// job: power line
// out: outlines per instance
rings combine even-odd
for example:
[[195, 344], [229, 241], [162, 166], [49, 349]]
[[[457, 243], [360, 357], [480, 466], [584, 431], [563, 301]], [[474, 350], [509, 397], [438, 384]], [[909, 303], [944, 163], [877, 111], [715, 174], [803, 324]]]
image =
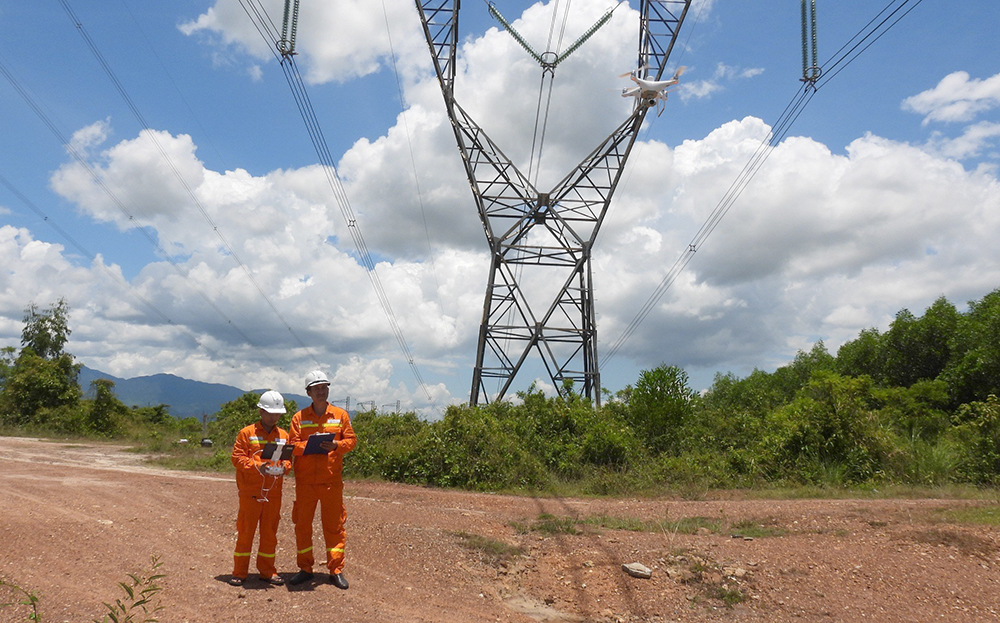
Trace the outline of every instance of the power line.
[[[831, 73], [827, 70], [821, 71], [819, 80], [806, 80], [786, 107], [783, 113], [741, 171], [703, 225], [611, 347], [604, 359], [605, 364], [611, 361], [655, 306], [731, 208], [776, 146], [781, 142], [818, 89], [834, 77], [918, 5], [923, 0], [892, 0], [884, 9], [843, 46], [824, 66], [837, 69]], [[895, 15], [912, 2], [912, 6], [889, 23]], [[872, 26], [884, 14], [883, 20]]]
[[[323, 169], [326, 178], [340, 209], [360, 258], [386, 316], [396, 340], [408, 363], [415, 378], [430, 401], [431, 396], [403, 334], [377, 272], [375, 263], [368, 248], [336, 169], [334, 161], [294, 59], [294, 41], [287, 42], [275, 35], [277, 31], [259, 0], [239, 0], [242, 6], [279, 61]], [[282, 50], [280, 56], [277, 50]]]
[[178, 169], [176, 165], [160, 143], [144, 117], [115, 73], [66, 0], [59, 0], [68, 15], [83, 38], [88, 47], [103, 69], [128, 107], [147, 134], [160, 155], [170, 168], [172, 173], [230, 255], [247, 277], [274, 314], [301, 348], [312, 356], [315, 363], [320, 364], [311, 350], [303, 341], [284, 318], [273, 302], [255, 278], [249, 268], [243, 261], [237, 251], [227, 239]]
[[[30, 108], [34, 112], [71, 156], [89, 175], [96, 186], [100, 188], [129, 221], [147, 240], [163, 259], [169, 263], [177, 274], [183, 278], [187, 277], [173, 258], [145, 227], [139, 225], [134, 215], [87, 160], [65, 136], [27, 91], [0, 57], [0, 73], [4, 76]], [[206, 302], [221, 319], [225, 321], [240, 338], [249, 344], [255, 345], [253, 340], [235, 324], [203, 290], [195, 287], [195, 292]], [[257, 348], [279, 369], [283, 369], [268, 356], [265, 350]]]
[[426, 213], [421, 191], [414, 153], [408, 125], [402, 86], [400, 81], [388, 18], [384, 0], [382, 0], [383, 16], [385, 22], [392, 66], [400, 102], [401, 115], [404, 132], [406, 137], [411, 166], [413, 173], [417, 198], [421, 213], [431, 270], [435, 285], [435, 300], [441, 285], [438, 280]]
[[[218, 352], [205, 345], [194, 332], [182, 325], [176, 323], [151, 301], [139, 293], [120, 274], [113, 271], [101, 261], [100, 265], [104, 272], [113, 280], [127, 293], [138, 301], [156, 315], [166, 324], [188, 334], [192, 340], [216, 359], [222, 359]], [[97, 260], [97, 256], [79, 242], [8, 180], [4, 175], [0, 174], [0, 184], [7, 188], [11, 193], [77, 250], [94, 264]], [[231, 363], [230, 368], [236, 368]]]

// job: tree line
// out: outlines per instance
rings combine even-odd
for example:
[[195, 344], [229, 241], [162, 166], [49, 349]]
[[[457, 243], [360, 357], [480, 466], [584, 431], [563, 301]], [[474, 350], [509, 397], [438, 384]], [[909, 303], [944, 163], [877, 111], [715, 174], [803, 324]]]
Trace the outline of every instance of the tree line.
[[[426, 421], [411, 413], [382, 414], [373, 410], [355, 414], [352, 423], [361, 443], [345, 462], [347, 476], [482, 490], [572, 491], [601, 494], [649, 491], [691, 486], [714, 488], [812, 484], [831, 485], [940, 485], [948, 483], [1000, 485], [1000, 288], [960, 311], [942, 296], [919, 317], [902, 309], [885, 332], [869, 328], [831, 354], [821, 341], [773, 372], [756, 370], [744, 377], [720, 372], [705, 392], [694, 392], [683, 369], [665, 364], [642, 372], [635, 383], [608, 397], [601, 409], [569, 390], [564, 397], [549, 397], [533, 388], [518, 394], [518, 400], [475, 407], [451, 405], [439, 421]], [[75, 378], [79, 368], [63, 349], [69, 335], [64, 300], [49, 309], [27, 308], [20, 353], [9, 347], [0, 356], [0, 425], [19, 429], [135, 439], [154, 446], [170, 435], [198, 435], [200, 422], [170, 418], [166, 405], [130, 409], [116, 399], [111, 381], [97, 380], [91, 386], [93, 397], [85, 400]], [[240, 428], [256, 419], [258, 394], [249, 393], [223, 406], [208, 427], [217, 449], [201, 466], [229, 469], [228, 444]]]
[[534, 389], [520, 394], [518, 404], [500, 403], [480, 407], [452, 406], [441, 421], [425, 422], [412, 415], [358, 414], [353, 427], [362, 441], [347, 461], [348, 472], [358, 477], [378, 477], [405, 482], [479, 489], [558, 489], [565, 485], [594, 494], [648, 491], [689, 486], [716, 488], [774, 485], [856, 485], [869, 484], [940, 485], [948, 483], [1000, 485], [1000, 289], [960, 310], [942, 296], [919, 317], [904, 308], [885, 332], [867, 328], [832, 355], [821, 341], [772, 373], [756, 369], [745, 377], [719, 373], [705, 392], [694, 392], [683, 369], [667, 364], [642, 372], [635, 383], [612, 395], [599, 410], [579, 396], [549, 398]]
[[171, 416], [168, 405], [130, 407], [121, 402], [114, 393], [114, 382], [108, 379], [93, 380], [87, 398], [78, 381], [81, 365], [64, 349], [71, 333], [68, 323], [68, 305], [64, 299], [43, 310], [32, 302], [25, 310], [20, 351], [11, 346], [0, 349], [0, 428], [31, 433], [108, 438], [143, 438], [150, 441], [199, 435], [203, 425], [195, 418], [178, 419]]

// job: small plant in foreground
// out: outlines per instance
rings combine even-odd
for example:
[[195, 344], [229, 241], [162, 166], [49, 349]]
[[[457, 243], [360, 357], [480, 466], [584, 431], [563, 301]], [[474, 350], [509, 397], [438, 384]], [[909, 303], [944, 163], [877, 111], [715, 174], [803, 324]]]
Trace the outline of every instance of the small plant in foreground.
[[154, 623], [159, 620], [152, 616], [163, 609], [161, 605], [153, 605], [157, 595], [163, 588], [157, 582], [166, 576], [157, 572], [162, 565], [157, 556], [152, 556], [150, 569], [140, 575], [128, 574], [131, 583], [119, 582], [120, 586], [125, 594], [125, 600], [117, 599], [113, 604], [104, 602], [108, 612], [102, 619], [94, 619], [94, 623]]
[[0, 579], [0, 587], [4, 587], [8, 588], [16, 595], [21, 597], [20, 601], [0, 603], [0, 609], [10, 606], [17, 605], [22, 605], [27, 606], [30, 610], [25, 620], [32, 621], [37, 623], [41, 621], [41, 615], [38, 609], [39, 603], [39, 598], [32, 592], [25, 589], [18, 585]]

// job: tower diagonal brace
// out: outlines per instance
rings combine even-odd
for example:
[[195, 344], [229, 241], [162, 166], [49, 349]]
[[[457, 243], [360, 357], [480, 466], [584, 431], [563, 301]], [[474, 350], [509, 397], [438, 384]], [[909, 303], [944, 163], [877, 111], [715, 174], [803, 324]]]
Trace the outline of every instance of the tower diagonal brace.
[[640, 8], [640, 25], [638, 59], [637, 67], [646, 68], [641, 72], [643, 78], [658, 81], [662, 79], [666, 63], [674, 46], [677, 34], [682, 25], [690, 6], [691, 0], [642, 0]]
[[[454, 99], [454, 90], [459, 0], [416, 0], [426, 37], [449, 116], [492, 255], [477, 352], [470, 404], [478, 404], [481, 396], [490, 402], [486, 380], [499, 381], [494, 400], [502, 399], [530, 353], [537, 351], [557, 391], [563, 394], [565, 381], [572, 381], [588, 397], [600, 404], [600, 379], [597, 358], [591, 251], [647, 109], [641, 106], [549, 193], [540, 193]], [[642, 0], [639, 40], [639, 61], [657, 77], [661, 74], [691, 0]], [[520, 282], [520, 272], [526, 265], [555, 271], [562, 276], [547, 280], [555, 284], [556, 293], [543, 294], [542, 303], [528, 295]]]

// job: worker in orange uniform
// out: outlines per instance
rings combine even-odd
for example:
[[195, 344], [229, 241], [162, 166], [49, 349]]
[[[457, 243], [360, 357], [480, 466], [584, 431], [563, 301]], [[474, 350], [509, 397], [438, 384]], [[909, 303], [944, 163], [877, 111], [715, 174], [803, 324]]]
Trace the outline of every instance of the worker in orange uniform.
[[[313, 578], [314, 559], [312, 536], [313, 520], [318, 502], [319, 506], [326, 550], [326, 564], [330, 573], [330, 582], [344, 591], [350, 586], [343, 574], [346, 513], [344, 509], [342, 471], [344, 455], [355, 447], [357, 441], [347, 411], [328, 403], [330, 381], [322, 371], [317, 370], [306, 374], [305, 391], [312, 401], [311, 405], [297, 412], [291, 420], [289, 439], [293, 447], [296, 497], [292, 512], [292, 520], [295, 526], [298, 572], [288, 580], [292, 584], [298, 584]], [[331, 439], [320, 443], [308, 443], [310, 435], [332, 433]]]
[[[242, 586], [248, 575], [252, 546], [256, 530], [259, 524], [260, 536], [256, 564], [261, 580], [273, 585], [283, 585], [283, 579], [276, 574], [275, 555], [281, 504], [283, 475], [291, 469], [291, 462], [279, 460], [282, 447], [288, 443], [288, 433], [276, 425], [286, 410], [282, 395], [274, 390], [262, 393], [257, 405], [259, 410], [259, 421], [240, 430], [234, 444], [231, 460], [236, 469], [236, 479], [239, 496], [239, 508], [237, 518], [237, 541], [234, 553], [233, 573], [229, 583], [235, 586]], [[276, 444], [277, 448], [273, 455], [275, 460], [265, 460], [261, 453], [269, 442]]]

